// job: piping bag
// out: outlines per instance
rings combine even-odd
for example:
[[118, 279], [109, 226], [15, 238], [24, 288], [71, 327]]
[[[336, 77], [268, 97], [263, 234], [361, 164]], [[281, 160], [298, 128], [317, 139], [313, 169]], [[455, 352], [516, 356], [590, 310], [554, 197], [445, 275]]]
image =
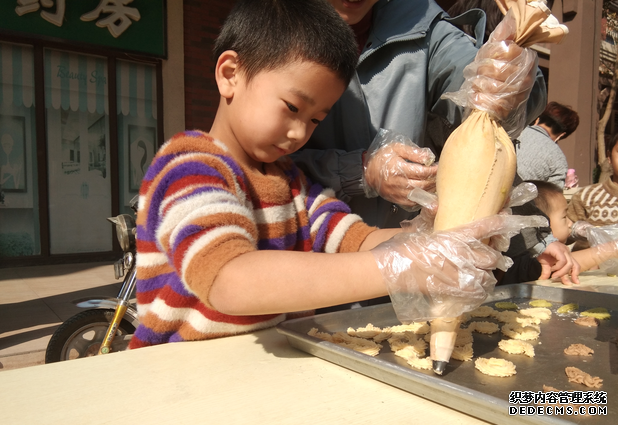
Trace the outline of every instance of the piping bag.
[[[495, 0], [505, 17], [491, 35], [487, 44], [480, 49], [475, 60], [464, 71], [465, 81], [460, 91], [443, 95], [466, 109], [467, 118], [451, 135], [446, 142], [440, 158], [440, 166], [437, 176], [437, 190], [439, 205], [434, 226], [435, 231], [450, 229], [498, 213], [504, 206], [516, 172], [516, 157], [510, 137], [517, 137], [526, 124], [526, 103], [532, 86], [525, 83], [525, 77], [536, 70], [536, 53], [526, 47], [536, 43], [559, 43], [569, 30], [558, 22], [544, 2], [520, 0]], [[430, 347], [433, 370], [436, 374], [442, 375], [450, 359], [460, 322], [459, 317], [452, 315], [442, 315], [438, 304], [433, 306], [436, 318], [431, 321], [432, 334]], [[492, 59], [492, 48], [508, 48], [510, 42], [524, 48], [519, 58], [514, 59], [505, 66], [516, 66], [518, 70], [503, 82], [499, 78], [489, 83], [477, 71], [484, 61]], [[461, 312], [470, 311], [467, 306]]]

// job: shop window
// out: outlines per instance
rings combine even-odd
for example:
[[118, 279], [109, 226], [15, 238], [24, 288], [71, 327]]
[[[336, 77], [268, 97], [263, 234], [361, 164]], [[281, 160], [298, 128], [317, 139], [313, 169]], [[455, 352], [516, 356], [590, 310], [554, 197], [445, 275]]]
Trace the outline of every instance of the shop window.
[[38, 189], [36, 151], [36, 133], [34, 91], [34, 64], [32, 47], [2, 42], [0, 46], [0, 257], [10, 257], [39, 255], [41, 251], [38, 209]]
[[132, 214], [129, 205], [130, 200], [138, 193], [141, 182], [157, 150], [158, 145], [157, 134], [157, 116], [156, 69], [154, 65], [117, 60], [117, 111], [119, 155], [119, 191], [120, 209], [122, 213]]
[[48, 181], [50, 254], [58, 254], [112, 251], [112, 235], [106, 218], [111, 216], [110, 151], [109, 131], [107, 59], [99, 57], [46, 49], [44, 54], [46, 127], [47, 132]]

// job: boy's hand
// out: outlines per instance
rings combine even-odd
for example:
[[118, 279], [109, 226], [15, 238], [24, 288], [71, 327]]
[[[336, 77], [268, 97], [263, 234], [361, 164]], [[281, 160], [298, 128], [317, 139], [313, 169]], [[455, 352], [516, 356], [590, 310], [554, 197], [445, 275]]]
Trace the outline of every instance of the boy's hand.
[[[537, 258], [542, 267], [542, 273], [539, 279], [560, 278], [563, 284], [580, 283], [579, 279], [580, 267], [579, 263], [573, 258], [569, 249], [566, 245], [560, 242], [554, 242], [549, 244], [543, 252]], [[569, 278], [570, 271], [570, 280]]]
[[510, 237], [517, 233], [524, 227], [537, 227], [546, 224], [546, 219], [539, 217], [526, 217], [506, 215], [496, 215], [447, 231], [432, 233], [411, 233], [403, 232], [376, 247], [372, 251], [387, 287], [399, 320], [409, 321], [439, 317], [454, 317], [478, 307], [492, 290], [496, 282], [491, 270], [496, 269], [506, 270], [512, 262], [498, 251], [481, 241], [500, 234]]

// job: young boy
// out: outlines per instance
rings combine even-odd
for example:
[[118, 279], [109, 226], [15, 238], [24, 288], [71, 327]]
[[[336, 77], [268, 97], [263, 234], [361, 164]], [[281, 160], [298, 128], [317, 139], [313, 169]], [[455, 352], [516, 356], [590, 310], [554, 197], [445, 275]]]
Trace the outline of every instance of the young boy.
[[[562, 189], [555, 184], [543, 181], [529, 181], [537, 187], [538, 195], [534, 202], [541, 211], [548, 216], [552, 233], [561, 243], [565, 243], [571, 234], [573, 222], [567, 215], [568, 204]], [[520, 283], [539, 279], [541, 272], [541, 265], [537, 260], [529, 255], [525, 255], [513, 259], [514, 263], [501, 280], [499, 284]], [[582, 272], [597, 267], [609, 258], [618, 257], [618, 243], [611, 242], [590, 248], [572, 252], [572, 256], [579, 263]]]
[[610, 142], [606, 147], [606, 153], [614, 173], [611, 178], [602, 183], [599, 183], [584, 187], [573, 196], [568, 208], [568, 217], [574, 222], [582, 220], [586, 221], [595, 226], [614, 224], [618, 223], [618, 134], [612, 138]]
[[[129, 348], [177, 341], [210, 339], [270, 327], [286, 319], [286, 312], [295, 312], [387, 295], [382, 275], [426, 272], [409, 252], [416, 251], [441, 264], [449, 259], [432, 255], [432, 247], [415, 244], [413, 236], [390, 242], [389, 246], [400, 247], [406, 264], [395, 271], [388, 270], [391, 264], [368, 250], [400, 233], [400, 229], [377, 230], [363, 223], [358, 216], [350, 214], [348, 206], [335, 198], [332, 190], [311, 184], [286, 155], [300, 148], [345, 89], [353, 73], [357, 58], [356, 44], [351, 30], [327, 2], [320, 0], [238, 0], [215, 44], [216, 65], [215, 78], [222, 98], [209, 135], [195, 130], [176, 135], [159, 150], [142, 183], [137, 224], [137, 299], [140, 322]], [[465, 242], [454, 241], [455, 255], [463, 251], [482, 274], [502, 261], [500, 253], [476, 246], [470, 238]], [[457, 282], [457, 264], [444, 272]], [[494, 221], [488, 230], [500, 229], [501, 223]], [[477, 239], [487, 235], [474, 234]]]

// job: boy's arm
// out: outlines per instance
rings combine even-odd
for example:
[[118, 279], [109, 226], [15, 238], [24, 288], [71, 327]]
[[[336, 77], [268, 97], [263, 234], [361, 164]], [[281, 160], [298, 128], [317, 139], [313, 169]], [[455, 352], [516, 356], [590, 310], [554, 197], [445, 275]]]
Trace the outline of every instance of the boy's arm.
[[288, 251], [256, 251], [246, 253], [232, 260], [220, 269], [210, 291], [209, 302], [217, 311], [232, 315], [255, 315], [307, 310], [374, 298], [387, 295], [387, 290], [372, 253], [367, 252], [331, 254]]

